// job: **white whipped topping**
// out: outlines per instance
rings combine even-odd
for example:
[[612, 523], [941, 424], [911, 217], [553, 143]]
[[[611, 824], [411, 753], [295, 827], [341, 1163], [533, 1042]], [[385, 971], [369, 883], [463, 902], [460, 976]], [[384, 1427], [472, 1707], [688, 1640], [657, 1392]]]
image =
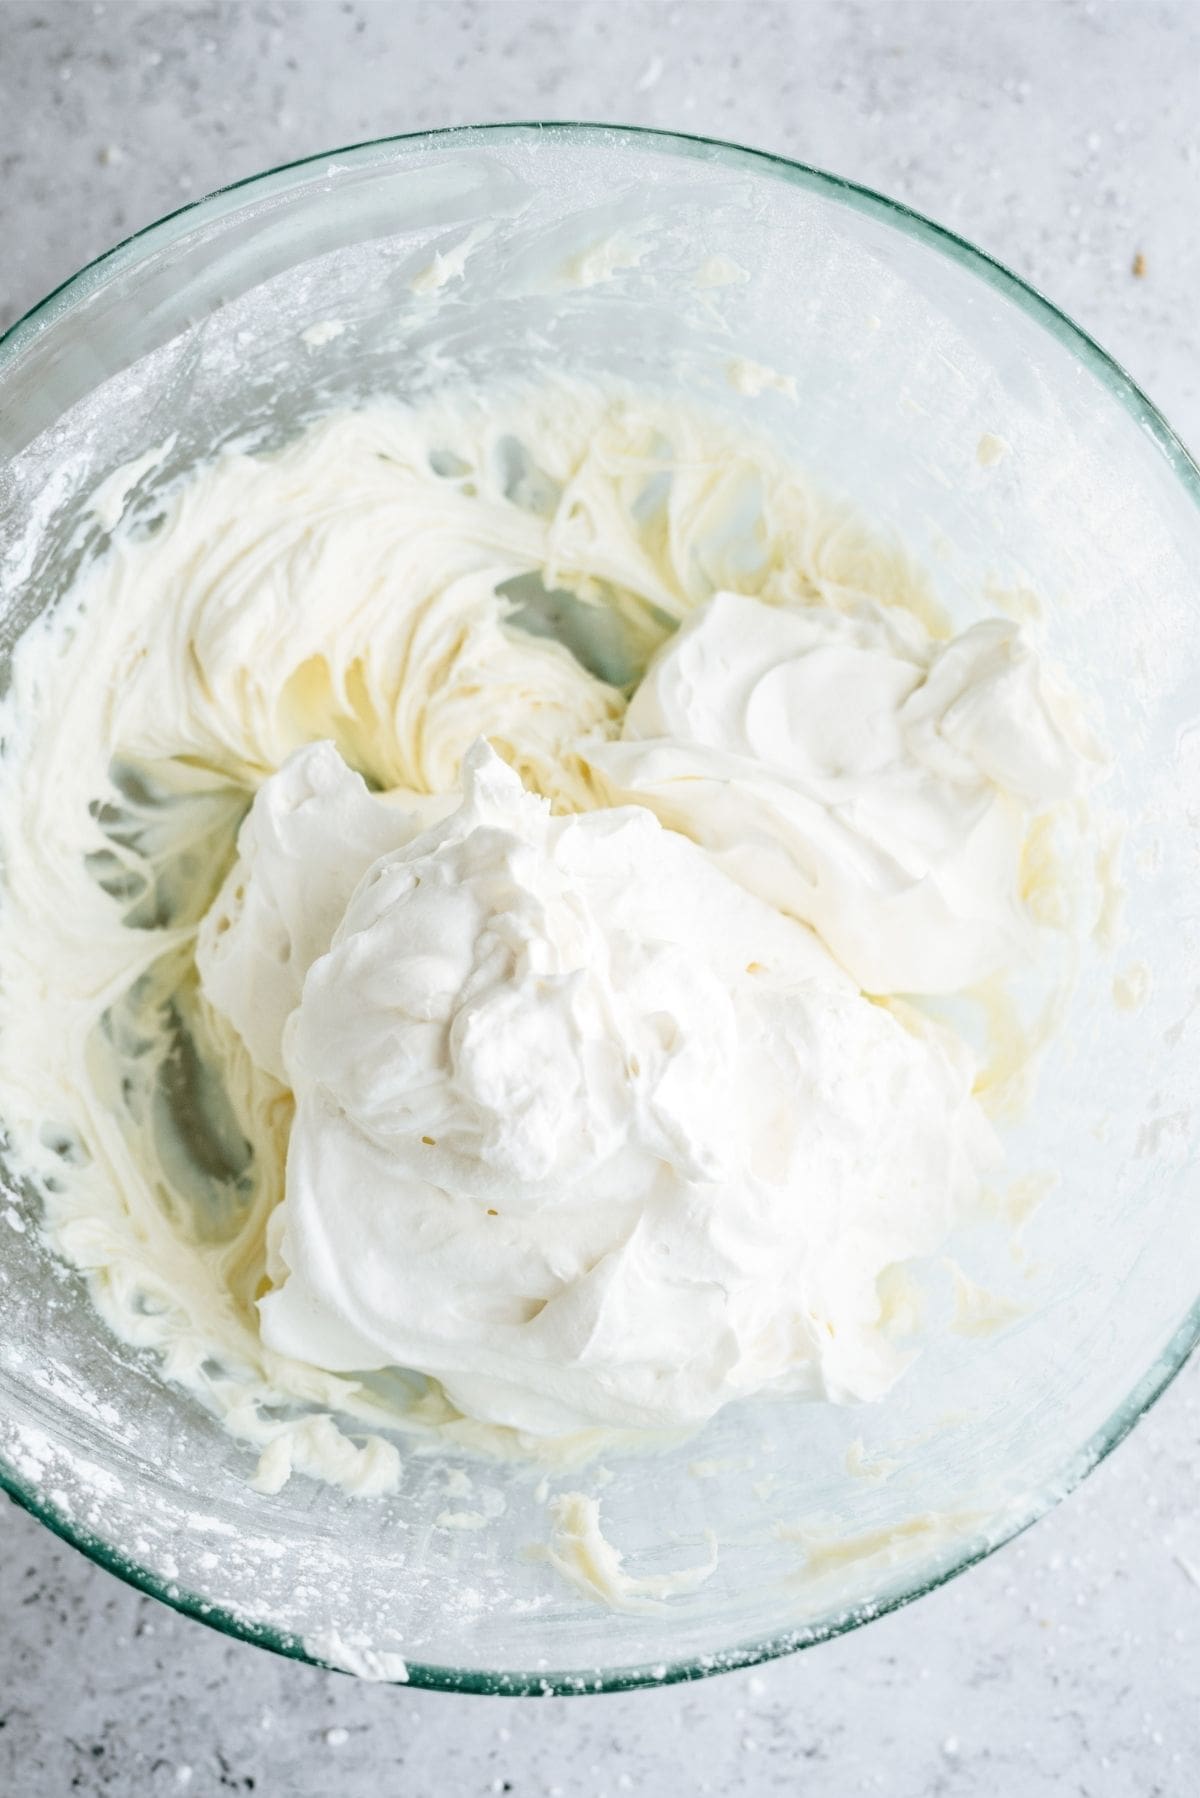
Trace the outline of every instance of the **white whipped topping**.
[[597, 744], [590, 757], [616, 796], [650, 805], [664, 821], [702, 844], [748, 889], [811, 925], [860, 986], [871, 993], [949, 993], [976, 983], [1028, 952], [1031, 924], [1019, 898], [1019, 866], [1031, 816], [1085, 790], [1102, 765], [1073, 700], [1047, 678], [1021, 626], [1000, 617], [978, 623], [948, 642], [936, 642], [910, 612], [863, 601], [849, 609], [773, 606], [748, 596], [721, 592], [691, 616], [658, 654], [628, 708], [620, 743]]
[[324, 742], [296, 753], [260, 790], [238, 836], [238, 858], [201, 923], [195, 958], [206, 997], [229, 1019], [255, 1062], [282, 1083], [288, 1083], [281, 1052], [282, 1028], [299, 1001], [304, 976], [311, 963], [328, 948], [349, 899], [364, 871], [379, 857], [415, 835], [423, 824], [448, 810], [447, 802], [397, 789], [383, 799], [371, 796], [362, 777], [348, 767], [332, 744]]
[[[938, 620], [926, 580], [895, 546], [814, 490], [769, 444], [669, 397], [555, 383], [337, 414], [267, 456], [228, 450], [164, 495], [153, 531], [118, 517], [150, 462], [118, 472], [96, 500], [113, 540], [15, 654], [0, 763], [0, 1083], [12, 1156], [42, 1196], [48, 1238], [88, 1279], [102, 1314], [261, 1452], [259, 1487], [276, 1489], [294, 1468], [363, 1495], [394, 1489], [401, 1469], [394, 1428], [445, 1428], [481, 1448], [528, 1451], [486, 1419], [557, 1431], [584, 1422], [679, 1423], [762, 1386], [845, 1399], [882, 1393], [897, 1373], [897, 1263], [935, 1249], [991, 1153], [962, 1046], [903, 1007], [867, 1003], [845, 969], [870, 986], [953, 987], [980, 942], [964, 924], [982, 894], [986, 932], [1006, 954], [1022, 921], [1009, 889], [1023, 817], [1053, 791], [1074, 790], [1073, 727], [1009, 625], [938, 645], [915, 619]], [[866, 979], [853, 951], [924, 943], [923, 979]], [[695, 680], [670, 681], [734, 607], [753, 620]], [[404, 1380], [357, 1377], [394, 1361], [441, 1377], [468, 1419], [428, 1391], [408, 1410]], [[853, 931], [830, 902], [807, 928], [802, 898], [841, 893]], [[482, 735], [528, 790], [484, 757], [462, 761]], [[637, 808], [604, 809], [625, 777]], [[604, 762], [631, 692], [630, 725]], [[849, 766], [826, 766], [823, 732]]]
[[[411, 819], [343, 772], [329, 744], [302, 751], [259, 790], [227, 888], [244, 895], [236, 911], [219, 901], [204, 928], [199, 966], [209, 1000], [229, 1015], [264, 1068], [283, 1067], [295, 1097], [285, 1199], [273, 1223], [278, 1285], [259, 1305], [266, 1346], [338, 1373], [401, 1366], [432, 1375], [467, 1416], [543, 1435], [586, 1427], [692, 1426], [734, 1397], [772, 1385], [840, 1399], [877, 1397], [903, 1362], [887, 1339], [877, 1277], [893, 1262], [934, 1249], [977, 1184], [993, 1141], [971, 1097], [971, 1063], [954, 1038], [865, 1001], [812, 935], [726, 878], [702, 851], [638, 806], [557, 817], [482, 743], [466, 759], [462, 807], [414, 839]], [[330, 851], [303, 862], [280, 816]]]

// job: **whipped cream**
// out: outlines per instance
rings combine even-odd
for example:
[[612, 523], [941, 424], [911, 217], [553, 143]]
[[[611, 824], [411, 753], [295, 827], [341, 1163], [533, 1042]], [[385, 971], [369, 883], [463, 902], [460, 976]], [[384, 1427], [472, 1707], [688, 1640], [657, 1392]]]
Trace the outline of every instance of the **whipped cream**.
[[765, 1388], [845, 1401], [883, 1394], [905, 1361], [892, 1338], [896, 1265], [939, 1249], [996, 1154], [963, 1042], [887, 992], [945, 993], [1019, 953], [1026, 921], [1013, 891], [1028, 818], [1089, 780], [1094, 752], [1022, 634], [993, 619], [945, 643], [926, 582], [896, 546], [817, 494], [771, 446], [671, 399], [556, 382], [531, 389], [340, 413], [267, 456], [228, 450], [156, 501], [152, 532], [118, 515], [138, 499], [128, 469], [104, 485], [100, 512], [113, 540], [16, 651], [0, 761], [0, 1084], [12, 1157], [42, 1201], [48, 1238], [79, 1269], [113, 1330], [148, 1350], [260, 1453], [259, 1487], [275, 1491], [294, 1469], [373, 1496], [400, 1480], [396, 1430], [437, 1428], [502, 1452], [544, 1452], [562, 1434], [692, 1426], [732, 1399]]
[[746, 888], [812, 926], [860, 987], [869, 992], [945, 994], [967, 988], [1028, 955], [1033, 925], [1020, 899], [1020, 866], [1031, 817], [1086, 791], [1104, 765], [1073, 698], [1047, 677], [1022, 627], [1001, 617], [982, 621], [949, 641], [936, 641], [911, 612], [866, 601], [846, 609], [774, 606], [745, 595], [721, 592], [695, 612], [653, 660], [625, 715], [620, 742], [599, 744], [589, 754], [616, 797], [637, 800], [701, 844]]
[[371, 795], [362, 777], [348, 767], [331, 743], [319, 743], [297, 753], [261, 787], [238, 836], [238, 858], [199, 928], [195, 959], [205, 996], [229, 1020], [257, 1065], [285, 1085], [288, 1078], [281, 1051], [283, 1028], [298, 1003], [305, 974], [314, 960], [326, 951], [360, 877], [375, 860], [417, 834], [423, 823], [447, 810], [446, 801], [398, 789], [381, 798]]
[[[466, 1416], [540, 1435], [598, 1425], [667, 1428], [696, 1425], [736, 1396], [771, 1386], [842, 1400], [878, 1397], [903, 1362], [886, 1337], [878, 1278], [890, 1264], [937, 1247], [994, 1154], [991, 1134], [971, 1096], [972, 1063], [955, 1038], [928, 1023], [897, 1017], [864, 999], [810, 931], [741, 889], [697, 847], [638, 806], [557, 817], [482, 743], [465, 759], [463, 804], [445, 821], [412, 838], [410, 818], [357, 784], [327, 744], [304, 750], [259, 790], [228, 885], [244, 896], [233, 914], [220, 899], [201, 932], [200, 979], [268, 1071], [282, 1066], [295, 1099], [284, 1200], [273, 1222], [277, 1286], [259, 1304], [266, 1346], [339, 1373], [401, 1366], [432, 1375]], [[330, 853], [296, 855], [296, 834]]]

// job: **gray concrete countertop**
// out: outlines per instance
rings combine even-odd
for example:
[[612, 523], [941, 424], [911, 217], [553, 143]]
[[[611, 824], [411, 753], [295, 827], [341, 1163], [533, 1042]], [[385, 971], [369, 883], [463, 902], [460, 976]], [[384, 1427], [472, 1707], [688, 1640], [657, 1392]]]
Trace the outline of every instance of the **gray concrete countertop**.
[[[140, 5], [0, 2], [0, 328], [113, 240], [212, 187], [294, 157], [368, 137], [473, 119], [586, 118], [644, 123], [731, 138], [811, 161], [892, 193], [971, 238], [1040, 286], [1120, 359], [1194, 448], [1200, 444], [1200, 359], [1194, 321], [1200, 278], [1200, 12], [1191, 5], [1083, 0], [907, 0], [870, 4], [552, 0]], [[1134, 1435], [1067, 1505], [970, 1575], [860, 1633], [786, 1662], [695, 1686], [595, 1700], [485, 1701], [358, 1685], [224, 1639], [119, 1585], [12, 1507], [0, 1505], [0, 1792], [12, 1798], [241, 1792], [283, 1798], [418, 1798], [511, 1792], [515, 1798], [684, 1793], [841, 1798], [872, 1791], [898, 1798], [1191, 1798], [1200, 1784], [1200, 1366], [1193, 1365]]]

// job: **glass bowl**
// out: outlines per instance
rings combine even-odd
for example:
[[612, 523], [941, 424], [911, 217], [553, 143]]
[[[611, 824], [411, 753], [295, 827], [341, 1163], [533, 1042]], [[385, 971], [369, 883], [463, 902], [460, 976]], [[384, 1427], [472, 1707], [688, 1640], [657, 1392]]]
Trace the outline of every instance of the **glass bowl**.
[[[882, 1404], [851, 1409], [764, 1400], [729, 1409], [695, 1440], [551, 1479], [600, 1497], [604, 1530], [638, 1575], [700, 1562], [708, 1529], [720, 1539], [720, 1566], [698, 1590], [640, 1612], [613, 1612], [578, 1595], [538, 1553], [548, 1522], [538, 1471], [409, 1449], [398, 1495], [367, 1504], [296, 1478], [275, 1498], [251, 1491], [252, 1457], [148, 1360], [109, 1336], [76, 1273], [53, 1260], [12, 1177], [0, 1205], [0, 1476], [13, 1496], [104, 1566], [209, 1624], [275, 1649], [373, 1676], [474, 1692], [587, 1692], [695, 1677], [790, 1651], [860, 1624], [962, 1570], [1065, 1494], [1129, 1428], [1178, 1369], [1200, 1330], [1200, 1220], [1195, 1199], [1200, 758], [1200, 475], [1163, 420], [1111, 360], [1045, 301], [982, 254], [892, 202], [783, 159], [700, 139], [596, 126], [471, 128], [367, 144], [268, 173], [182, 210], [91, 264], [15, 327], [0, 344], [0, 659], [105, 541], [84, 503], [98, 482], [152, 445], [167, 444], [155, 478], [167, 480], [230, 438], [270, 445], [334, 404], [556, 370], [674, 387], [771, 433], [823, 484], [902, 537], [957, 622], [1002, 604], [1039, 609], [1048, 650], [1101, 713], [1114, 756], [1097, 851], [1109, 898], [1030, 1109], [1007, 1129], [1008, 1169], [1026, 1210], [1021, 1261], [999, 1229], [979, 1276], [1021, 1296], [1022, 1318], [995, 1337], [935, 1329], [919, 1363]], [[490, 1524], [466, 1531], [441, 1522], [453, 1473], [469, 1478]], [[730, 358], [750, 358], [783, 377], [754, 398], [729, 383]]]

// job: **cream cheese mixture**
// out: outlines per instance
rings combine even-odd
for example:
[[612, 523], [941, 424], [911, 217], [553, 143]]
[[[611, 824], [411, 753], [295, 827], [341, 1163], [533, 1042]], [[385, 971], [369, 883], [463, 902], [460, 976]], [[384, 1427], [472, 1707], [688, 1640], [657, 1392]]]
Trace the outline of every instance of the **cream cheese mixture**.
[[896, 1269], [935, 1252], [980, 1201], [1001, 1157], [971, 1047], [923, 1005], [1025, 967], [1050, 928], [1028, 903], [1031, 832], [1088, 789], [1103, 765], [1075, 698], [1045, 670], [1024, 627], [989, 616], [955, 636], [900, 551], [814, 491], [767, 445], [675, 401], [561, 383], [407, 410], [381, 404], [321, 421], [270, 456], [226, 451], [160, 500], [161, 516], [126, 518], [66, 604], [18, 647], [0, 773], [6, 899], [0, 915], [0, 1078], [10, 1139], [42, 1196], [49, 1241], [88, 1275], [96, 1304], [123, 1338], [150, 1347], [261, 1455], [258, 1483], [272, 1490], [296, 1467], [366, 1495], [392, 1489], [400, 1457], [384, 1430], [439, 1429], [510, 1454], [699, 1425], [729, 1401], [767, 1390], [843, 1402], [881, 1397], [911, 1357], [889, 1297]]

